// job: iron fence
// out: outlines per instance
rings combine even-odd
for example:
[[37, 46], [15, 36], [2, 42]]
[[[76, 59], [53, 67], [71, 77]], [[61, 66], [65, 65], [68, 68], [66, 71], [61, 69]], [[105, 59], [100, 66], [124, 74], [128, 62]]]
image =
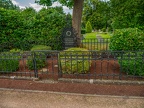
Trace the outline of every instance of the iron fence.
[[0, 53], [0, 76], [1, 78], [10, 77], [14, 78], [23, 77], [27, 78], [27, 77], [31, 78], [35, 77], [44, 79], [45, 78], [51, 78], [55, 79], [62, 78], [68, 78], [89, 79], [102, 79], [123, 80], [144, 80], [144, 51], [94, 51], [84, 52], [86, 51], [79, 52], [71, 51], [67, 52], [63, 51], [34, 51], [36, 52], [31, 52], [11, 53], [7, 52], [3, 53]]
[[[11, 49], [20, 49], [24, 51], [26, 50], [30, 50], [33, 46], [38, 45], [44, 45], [49, 46], [54, 50], [60, 50], [65, 49], [65, 46], [66, 48], [64, 41], [63, 43], [63, 39], [59, 38], [57, 38], [53, 41], [45, 40], [30, 40], [32, 41], [22, 40], [21, 41], [19, 40], [20, 41], [15, 40], [11, 40], [11, 42], [3, 43], [1, 41], [0, 46], [0, 52], [7, 51], [9, 51]], [[85, 48], [89, 50], [92, 50], [105, 51], [109, 50], [109, 46], [110, 40], [109, 38], [101, 39], [97, 39], [97, 38], [95, 39], [83, 39], [79, 40], [81, 41], [80, 47]], [[73, 46], [68, 46], [71, 47]]]
[[94, 50], [105, 51], [109, 50], [109, 46], [110, 40], [109, 38], [98, 38], [94, 39], [82, 39], [81, 42], [81, 47], [86, 48], [89, 50]]

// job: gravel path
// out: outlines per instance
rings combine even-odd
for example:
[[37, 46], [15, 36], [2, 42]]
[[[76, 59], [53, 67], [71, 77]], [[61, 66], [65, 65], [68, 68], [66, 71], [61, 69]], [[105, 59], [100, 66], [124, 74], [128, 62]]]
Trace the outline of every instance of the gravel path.
[[0, 108], [144, 108], [144, 98], [142, 97], [128, 97], [122, 96], [116, 97], [118, 96], [106, 96], [100, 95], [102, 96], [94, 95], [86, 95], [74, 94], [56, 93], [41, 91], [30, 91], [12, 90], [7, 90], [3, 89], [5, 90], [0, 90]]

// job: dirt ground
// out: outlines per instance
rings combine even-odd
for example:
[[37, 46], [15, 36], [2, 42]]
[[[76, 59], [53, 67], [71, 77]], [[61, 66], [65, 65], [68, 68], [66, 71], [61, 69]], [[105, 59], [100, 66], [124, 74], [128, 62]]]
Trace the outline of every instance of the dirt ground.
[[144, 97], [144, 84], [104, 84], [98, 84], [80, 83], [73, 83], [61, 82], [57, 82], [49, 80], [44, 81], [40, 81], [22, 80], [4, 79], [0, 79], [0, 88], [8, 88], [15, 89], [32, 90], [48, 91], [57, 92], [73, 93], [90, 94], [105, 95], [109, 95], [126, 96], [139, 96]]
[[28, 91], [14, 90], [10, 90], [0, 89], [0, 108], [144, 108], [144, 98], [140, 97], [136, 97], [118, 96], [106, 96], [90, 95], [72, 94], [56, 93], [40, 91]]

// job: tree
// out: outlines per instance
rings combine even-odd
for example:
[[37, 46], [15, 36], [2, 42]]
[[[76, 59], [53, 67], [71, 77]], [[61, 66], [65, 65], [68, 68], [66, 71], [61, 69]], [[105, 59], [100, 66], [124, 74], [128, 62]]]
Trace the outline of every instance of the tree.
[[111, 19], [110, 16], [110, 8], [109, 3], [108, 1], [100, 0], [85, 0], [84, 5], [83, 16], [82, 20], [84, 24], [85, 23], [86, 25], [87, 21], [90, 21], [92, 25], [93, 28], [96, 29], [100, 29], [110, 27], [110, 24], [107, 22]]
[[21, 9], [19, 7], [13, 4], [11, 0], [0, 0], [0, 8], [9, 9]]
[[144, 29], [144, 21], [143, 23], [144, 15], [144, 1], [142, 0], [110, 0], [111, 9], [112, 17], [113, 15], [112, 21], [112, 25], [114, 29], [129, 28], [129, 27], [133, 28], [135, 27], [139, 28]]
[[[35, 0], [35, 2], [41, 5], [47, 6], [51, 6], [53, 2], [59, 1], [57, 2], [59, 2], [63, 5], [70, 7], [68, 8], [73, 8], [72, 24], [73, 27], [76, 31], [78, 33], [77, 38], [80, 38], [81, 36], [81, 25], [82, 13], [84, 0]], [[78, 44], [80, 44], [80, 39], [78, 39]]]
[[87, 33], [91, 33], [92, 31], [92, 27], [90, 22], [88, 21], [86, 25], [86, 31]]

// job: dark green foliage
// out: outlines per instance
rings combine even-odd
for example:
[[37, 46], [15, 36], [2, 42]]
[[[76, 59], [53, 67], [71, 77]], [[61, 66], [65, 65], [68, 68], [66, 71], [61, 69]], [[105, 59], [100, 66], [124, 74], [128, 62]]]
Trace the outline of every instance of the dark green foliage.
[[144, 29], [144, 21], [143, 23], [144, 15], [144, 1], [142, 0], [110, 0], [112, 17], [112, 25], [113, 29], [119, 29], [131, 27], [132, 28], [136, 27], [142, 29]]
[[0, 54], [0, 72], [3, 73], [8, 73], [13, 72], [18, 70], [19, 66], [19, 62], [21, 55], [20, 57], [19, 53], [7, 52], [3, 52], [1, 53]]
[[0, 47], [1, 45], [0, 50], [3, 51], [4, 49], [8, 49], [8, 50], [13, 48], [17, 48], [15, 47], [19, 48], [20, 44], [17, 42], [21, 41], [24, 35], [23, 28], [22, 29], [23, 24], [21, 20], [23, 19], [20, 16], [19, 11], [13, 10], [8, 10], [1, 8], [0, 9]]
[[86, 32], [85, 28], [84, 30], [83, 28], [81, 31], [81, 34], [85, 34]]
[[61, 9], [57, 7], [56, 8], [52, 8], [46, 9], [44, 8], [38, 12], [37, 12], [32, 8], [27, 8], [21, 12], [20, 11], [12, 10], [8, 10], [1, 8], [0, 9], [0, 51], [10, 50], [11, 49], [16, 48], [24, 50], [30, 50], [34, 45], [38, 45], [38, 44], [42, 45], [46, 45], [51, 47], [52, 49], [57, 50], [58, 50], [62, 49], [61, 37], [61, 32], [66, 23], [65, 19], [65, 15], [62, 9]]
[[140, 30], [136, 28], [128, 28], [126, 29], [119, 29], [115, 30], [113, 35], [110, 41], [110, 46], [109, 46], [111, 50], [118, 51], [126, 51], [130, 50], [131, 51], [140, 50], [144, 50], [144, 33]]
[[13, 0], [0, 0], [0, 8], [9, 9], [13, 10], [12, 9], [14, 10], [15, 9], [19, 10], [19, 7], [13, 4], [12, 1]]
[[62, 52], [60, 52], [59, 57], [59, 64], [61, 68], [62, 73], [75, 74], [87, 73], [89, 71], [91, 64], [91, 60], [88, 59], [92, 58], [89, 56], [91, 56], [89, 51], [87, 49], [81, 48], [70, 48]]
[[143, 58], [144, 54], [140, 52], [130, 52], [125, 54], [124, 54], [120, 57], [118, 57], [118, 61], [122, 70], [122, 72], [126, 72], [128, 75], [143, 76], [144, 76], [144, 59]]
[[102, 31], [105, 32], [106, 32], [106, 28], [102, 28]]
[[86, 31], [87, 33], [91, 33], [92, 31], [92, 27], [90, 22], [88, 21], [86, 25]]

